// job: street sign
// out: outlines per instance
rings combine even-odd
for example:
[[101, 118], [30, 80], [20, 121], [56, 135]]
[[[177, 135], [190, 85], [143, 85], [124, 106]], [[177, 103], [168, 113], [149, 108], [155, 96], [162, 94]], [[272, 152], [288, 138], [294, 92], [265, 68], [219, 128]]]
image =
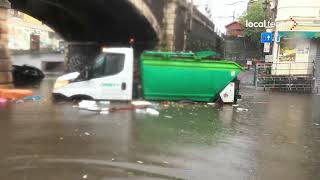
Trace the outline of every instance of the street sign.
[[265, 32], [261, 33], [261, 43], [271, 43], [273, 38], [272, 32]]
[[269, 53], [270, 51], [270, 44], [272, 43], [264, 43], [264, 53]]

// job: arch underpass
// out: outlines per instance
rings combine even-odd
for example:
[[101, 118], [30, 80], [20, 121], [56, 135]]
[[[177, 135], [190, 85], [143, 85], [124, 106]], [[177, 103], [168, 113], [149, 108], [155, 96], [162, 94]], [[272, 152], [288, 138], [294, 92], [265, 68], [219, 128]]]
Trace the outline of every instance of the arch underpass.
[[66, 41], [79, 42], [96, 42], [111, 45], [121, 45], [128, 44], [129, 38], [135, 38], [139, 42], [150, 47], [154, 47], [159, 40], [160, 28], [152, 14], [142, 0], [107, 0], [53, 0], [10, 0], [12, 8], [21, 11], [38, 19], [52, 28], [62, 36]]
[[78, 71], [88, 64], [92, 63], [92, 59], [100, 52], [101, 46], [129, 46], [129, 39], [134, 38], [136, 42], [135, 49], [138, 52], [148, 49], [153, 49], [158, 43], [161, 38], [161, 30], [156, 18], [143, 0], [10, 0], [12, 8], [25, 13], [41, 21], [53, 29], [65, 39], [69, 44], [65, 60], [66, 60], [68, 71]]
[[[191, 4], [184, 0], [123, 0], [0, 0], [0, 12], [4, 12], [10, 7], [25, 13], [41, 21], [50, 27], [63, 37], [69, 44], [67, 49], [65, 58], [68, 68], [74, 64], [84, 64], [92, 62], [92, 58], [101, 50], [101, 46], [129, 46], [129, 40], [134, 37], [135, 41], [134, 48], [138, 56], [140, 51], [151, 49], [160, 49], [168, 51], [188, 51], [213, 50], [218, 52], [222, 51], [222, 40], [214, 30], [215, 26], [210, 20], [199, 12], [195, 7], [192, 12], [190, 9]], [[0, 51], [0, 63], [7, 65], [2, 70], [8, 77], [0, 81], [5, 84], [12, 82], [10, 77], [10, 56], [7, 47], [7, 39], [4, 35], [0, 39], [1, 44]], [[0, 23], [5, 30], [7, 28], [5, 13], [0, 13]], [[0, 28], [0, 33], [7, 33]]]

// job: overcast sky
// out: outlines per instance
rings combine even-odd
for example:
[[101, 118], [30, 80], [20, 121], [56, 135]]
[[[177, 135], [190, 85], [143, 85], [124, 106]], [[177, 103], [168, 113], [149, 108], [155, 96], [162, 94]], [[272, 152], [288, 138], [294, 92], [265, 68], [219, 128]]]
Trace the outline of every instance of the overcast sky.
[[[194, 0], [194, 5], [199, 5], [198, 7], [203, 13], [205, 6], [203, 6], [208, 4], [210, 9], [211, 9], [212, 19], [217, 28], [222, 32], [225, 32], [225, 26], [233, 21], [233, 12], [235, 12], [236, 19], [237, 18], [246, 10], [247, 4], [249, 0]], [[188, 0], [189, 2], [192, 0]]]

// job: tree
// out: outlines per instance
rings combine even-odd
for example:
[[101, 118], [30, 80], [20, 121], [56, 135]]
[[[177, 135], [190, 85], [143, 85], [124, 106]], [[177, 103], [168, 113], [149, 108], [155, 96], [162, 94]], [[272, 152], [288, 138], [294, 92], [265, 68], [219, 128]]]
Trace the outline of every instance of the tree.
[[258, 1], [250, 5], [244, 15], [240, 17], [240, 24], [243, 26], [244, 30], [244, 35], [246, 38], [247, 39], [253, 43], [260, 43], [260, 36], [262, 32], [265, 32], [265, 27], [248, 27], [246, 26], [248, 22], [264, 22], [264, 19], [265, 21], [267, 17], [267, 13], [263, 8], [262, 2]]

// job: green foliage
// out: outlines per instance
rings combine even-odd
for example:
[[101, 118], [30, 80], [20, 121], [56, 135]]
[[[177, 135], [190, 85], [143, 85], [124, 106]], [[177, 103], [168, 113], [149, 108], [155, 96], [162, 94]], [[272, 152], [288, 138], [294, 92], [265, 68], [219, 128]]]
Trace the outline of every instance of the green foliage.
[[263, 31], [264, 33], [266, 29], [265, 28], [255, 27], [246, 27], [246, 22], [263, 22], [265, 19], [266, 21], [267, 13], [263, 8], [263, 6], [261, 2], [257, 1], [250, 6], [243, 16], [241, 16], [239, 20], [244, 29], [244, 36], [249, 40], [252, 42], [259, 42], [260, 40], [260, 36]]

